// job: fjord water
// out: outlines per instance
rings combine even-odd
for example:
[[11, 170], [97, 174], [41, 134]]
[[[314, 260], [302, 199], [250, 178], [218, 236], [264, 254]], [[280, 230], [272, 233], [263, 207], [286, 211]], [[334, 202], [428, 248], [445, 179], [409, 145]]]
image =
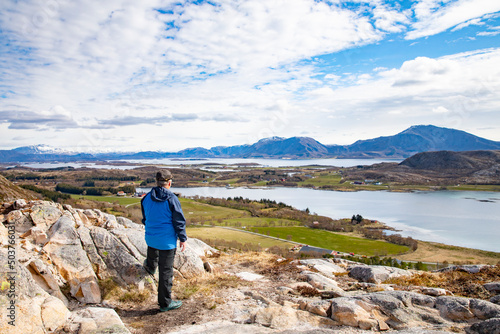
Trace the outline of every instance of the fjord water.
[[500, 193], [490, 192], [441, 191], [404, 193], [380, 191], [368, 191], [350, 192], [328, 191], [299, 188], [264, 188], [259, 189], [237, 188], [230, 189], [218, 187], [199, 187], [195, 188], [172, 188], [184, 196], [200, 196], [225, 198], [239, 196], [256, 200], [264, 198], [282, 202], [301, 210], [308, 208], [312, 212], [334, 218], [348, 218], [355, 214], [360, 214], [365, 218], [380, 221], [399, 230], [400, 234], [422, 240], [438, 242], [453, 245], [500, 252]]

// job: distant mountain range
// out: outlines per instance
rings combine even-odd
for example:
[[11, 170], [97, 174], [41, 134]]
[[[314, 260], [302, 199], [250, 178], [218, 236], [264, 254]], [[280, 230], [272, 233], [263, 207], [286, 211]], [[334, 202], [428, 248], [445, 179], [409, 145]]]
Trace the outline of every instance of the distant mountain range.
[[310, 137], [294, 137], [288, 138], [274, 137], [262, 139], [251, 145], [225, 146], [218, 146], [208, 149], [199, 147], [185, 149], [178, 152], [161, 152], [149, 151], [130, 153], [80, 153], [68, 152], [41, 145], [17, 148], [10, 150], [0, 150], [0, 163], [93, 161], [174, 158], [292, 158], [296, 159], [313, 158], [406, 158], [420, 152], [443, 151], [500, 150], [500, 142], [484, 139], [460, 130], [438, 127], [430, 125], [418, 125], [409, 128], [402, 132], [392, 136], [380, 137], [367, 140], [360, 140], [350, 145], [325, 145]]

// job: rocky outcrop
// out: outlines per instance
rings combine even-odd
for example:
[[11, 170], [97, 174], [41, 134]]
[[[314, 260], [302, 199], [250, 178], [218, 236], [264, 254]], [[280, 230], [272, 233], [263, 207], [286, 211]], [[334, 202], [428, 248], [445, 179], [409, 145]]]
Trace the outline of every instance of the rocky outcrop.
[[[104, 213], [99, 210], [82, 210], [46, 201], [29, 201], [19, 200], [9, 205], [10, 213], [0, 217], [0, 264], [12, 263], [13, 267], [1, 273], [2, 285], [0, 292], [0, 305], [9, 305], [10, 301], [15, 301], [17, 325], [13, 327], [4, 321], [0, 322], [0, 333], [41, 333], [62, 330], [73, 333], [109, 332], [116, 333], [130, 333], [114, 310], [91, 305], [101, 305], [102, 299], [99, 280], [111, 279], [118, 286], [140, 290], [149, 289], [156, 293], [156, 286], [153, 279], [144, 269], [142, 264], [147, 252], [147, 246], [144, 237], [144, 227], [129, 220]], [[193, 277], [205, 272], [201, 257], [217, 251], [198, 240], [190, 239], [185, 252], [177, 251], [174, 266], [183, 278]], [[3, 306], [0, 311], [1, 318], [6, 320], [10, 311]], [[14, 244], [16, 251], [11, 254], [9, 245]], [[8, 294], [11, 287], [16, 296]]]
[[411, 276], [411, 273], [403, 269], [385, 266], [353, 266], [349, 272], [349, 276], [363, 282], [376, 283], [378, 284], [389, 279], [404, 276]]
[[416, 327], [426, 327], [438, 324], [444, 326], [472, 322], [479, 320], [486, 320], [500, 317], [500, 306], [483, 300], [445, 296], [439, 297], [425, 296], [414, 292], [396, 291], [384, 291], [352, 297], [344, 297], [334, 299], [328, 312], [331, 318], [342, 324], [371, 330], [402, 329]]
[[98, 303], [102, 300], [97, 279], [88, 256], [83, 248], [78, 234], [76, 230], [74, 220], [68, 215], [63, 215], [57, 222], [52, 225], [48, 233], [49, 240], [43, 249], [50, 257], [57, 270], [69, 285], [71, 295], [83, 303]]
[[107, 333], [126, 334], [130, 334], [130, 332], [125, 326], [115, 310], [109, 308], [93, 307], [86, 307], [86, 308], [75, 311], [72, 315], [68, 324], [65, 325], [65, 329], [71, 333], [85, 334], [86, 333]]
[[342, 274], [347, 272], [345, 268], [335, 263], [329, 259], [305, 259], [299, 261], [300, 264], [306, 266], [315, 270], [325, 276], [331, 278], [335, 278], [335, 274]]
[[9, 264], [9, 269], [0, 271], [0, 279], [2, 283], [2, 288], [0, 294], [0, 316], [2, 320], [0, 323], [0, 333], [24, 334], [27, 333], [43, 333], [47, 331], [53, 331], [65, 324], [70, 314], [70, 312], [62, 300], [50, 295], [41, 288], [33, 278], [30, 272], [25, 266], [16, 261], [10, 265], [8, 261], [9, 255], [7, 248], [0, 248], [0, 263]]

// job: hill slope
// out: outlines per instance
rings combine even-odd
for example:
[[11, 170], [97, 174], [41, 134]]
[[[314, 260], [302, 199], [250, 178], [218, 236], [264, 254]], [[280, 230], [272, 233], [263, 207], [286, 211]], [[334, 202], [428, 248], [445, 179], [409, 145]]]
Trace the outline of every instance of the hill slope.
[[6, 179], [6, 178], [0, 175], [0, 202], [8, 202], [13, 201], [20, 198], [29, 199], [36, 199], [35, 195], [29, 191], [19, 187]]
[[460, 130], [438, 127], [430, 125], [413, 126], [404, 131], [392, 136], [374, 138], [374, 139], [358, 141], [351, 145], [347, 146], [348, 153], [344, 154], [347, 157], [408, 157], [420, 152], [439, 151], [443, 150], [454, 151], [491, 150], [496, 150], [500, 149], [500, 142], [484, 139]]

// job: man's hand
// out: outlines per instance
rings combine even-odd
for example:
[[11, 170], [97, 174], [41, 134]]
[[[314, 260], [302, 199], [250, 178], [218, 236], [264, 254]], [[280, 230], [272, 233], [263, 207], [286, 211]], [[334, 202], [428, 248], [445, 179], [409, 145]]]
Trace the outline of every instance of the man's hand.
[[186, 242], [180, 242], [179, 247], [181, 251], [184, 251], [185, 250]]

